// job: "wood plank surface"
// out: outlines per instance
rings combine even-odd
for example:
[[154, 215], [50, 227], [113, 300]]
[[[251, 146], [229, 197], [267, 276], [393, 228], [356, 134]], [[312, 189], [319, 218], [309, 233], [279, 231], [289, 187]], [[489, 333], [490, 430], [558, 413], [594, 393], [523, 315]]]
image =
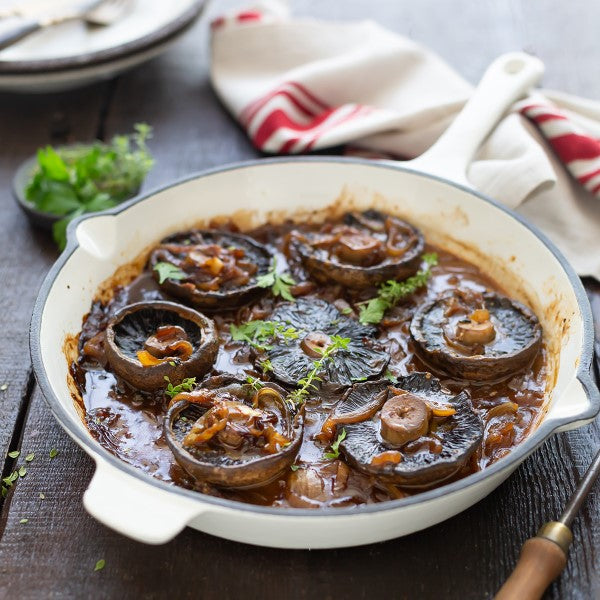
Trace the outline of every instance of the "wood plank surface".
[[[106, 101], [108, 86], [104, 84], [66, 95], [20, 97], [0, 94], [0, 138], [1, 142], [0, 181], [0, 220], [2, 231], [0, 270], [0, 287], [2, 294], [1, 330], [8, 343], [0, 345], [0, 386], [7, 384], [6, 390], [0, 392], [0, 454], [3, 460], [10, 445], [19, 441], [12, 438], [16, 425], [23, 417], [34, 383], [28, 348], [28, 328], [33, 304], [43, 277], [58, 254], [47, 235], [31, 227], [13, 200], [11, 189], [13, 175], [20, 163], [34, 153], [38, 147], [48, 144], [59, 144], [79, 140], [93, 139], [97, 135], [99, 112]], [[21, 428], [17, 427], [16, 439]]]
[[[93, 462], [61, 431], [31, 380], [27, 344], [27, 327], [38, 284], [56, 254], [46, 237], [31, 230], [12, 202], [8, 188], [13, 168], [39, 145], [128, 131], [136, 121], [146, 121], [156, 128], [151, 147], [158, 161], [146, 184], [147, 190], [206, 167], [256, 156], [254, 150], [217, 101], [208, 84], [207, 20], [196, 25], [165, 55], [111, 83], [80, 91], [39, 97], [0, 96], [1, 176], [3, 184], [0, 215], [6, 234], [0, 237], [1, 329], [11, 342], [0, 347], [0, 384], [6, 381], [10, 387], [0, 394], [0, 450], [17, 447], [36, 455], [4, 504], [0, 524], [0, 598], [335, 598], [490, 598], [513, 567], [522, 544], [544, 522], [557, 516], [600, 442], [599, 424], [555, 436], [537, 451], [494, 493], [467, 511], [431, 529], [401, 539], [359, 548], [323, 551], [285, 551], [250, 547], [187, 530], [166, 546], [150, 547], [129, 540], [97, 523], [82, 510], [81, 498], [93, 471]], [[548, 69], [544, 85], [599, 99], [600, 82], [597, 78], [599, 3], [587, 0], [569, 2], [513, 0], [483, 1], [405, 0], [325, 2], [297, 0], [292, 4], [298, 14], [337, 19], [371, 18], [433, 48], [469, 80], [475, 82], [492, 59], [504, 50], [525, 49], [543, 58]], [[575, 542], [564, 574], [547, 592], [547, 598], [600, 598], [600, 491], [595, 489], [574, 525]], [[588, 282], [597, 315], [600, 320], [600, 285]], [[211, 15], [240, 3], [224, 0], [211, 7]], [[95, 562], [105, 558], [106, 568], [94, 573]], [[47, 453], [55, 446], [60, 453], [52, 460]], [[10, 460], [4, 470], [15, 467]]]

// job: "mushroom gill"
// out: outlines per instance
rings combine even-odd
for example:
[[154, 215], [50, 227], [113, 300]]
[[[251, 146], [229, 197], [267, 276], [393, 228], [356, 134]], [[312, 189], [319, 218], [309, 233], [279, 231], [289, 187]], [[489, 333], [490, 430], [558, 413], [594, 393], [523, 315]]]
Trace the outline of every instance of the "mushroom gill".
[[298, 334], [295, 338], [277, 338], [265, 353], [270, 363], [274, 377], [288, 385], [295, 385], [313, 369], [315, 362], [331, 342], [332, 335], [350, 339], [346, 347], [338, 350], [323, 365], [322, 380], [337, 386], [348, 386], [355, 382], [380, 375], [389, 361], [389, 355], [380, 349], [375, 339], [376, 329], [370, 326], [365, 326], [339, 312], [335, 306], [321, 299], [309, 298], [299, 298], [296, 302], [280, 304], [272, 313], [271, 320], [294, 328]]
[[[414, 373], [399, 379], [395, 386], [383, 381], [370, 384], [358, 383], [353, 387], [354, 403], [358, 403], [362, 395], [362, 406], [368, 407], [361, 421], [343, 419], [344, 412], [336, 407], [334, 416], [337, 412], [336, 434], [345, 429], [346, 435], [339, 447], [348, 463], [366, 474], [373, 475], [384, 481], [406, 487], [427, 487], [447, 479], [460, 470], [481, 443], [483, 432], [483, 424], [473, 409], [468, 394], [464, 391], [454, 396], [442, 388], [439, 380], [426, 373]], [[351, 396], [348, 395], [339, 402], [343, 405]], [[377, 412], [373, 412], [373, 404], [378, 406]]]
[[153, 390], [165, 386], [165, 377], [176, 383], [186, 378], [203, 376], [211, 369], [218, 351], [218, 342], [213, 321], [197, 311], [172, 302], [158, 301], [149, 301], [129, 305], [118, 311], [110, 321], [104, 333], [104, 346], [108, 362], [115, 373], [132, 385], [142, 390]]

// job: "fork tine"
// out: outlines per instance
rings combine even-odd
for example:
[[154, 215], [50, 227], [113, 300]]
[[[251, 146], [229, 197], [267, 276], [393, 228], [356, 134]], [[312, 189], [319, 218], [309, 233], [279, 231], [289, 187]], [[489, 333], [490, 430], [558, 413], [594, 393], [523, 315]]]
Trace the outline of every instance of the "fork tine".
[[86, 21], [91, 24], [106, 26], [115, 22], [127, 13], [133, 6], [133, 0], [105, 0], [89, 13], [85, 17]]

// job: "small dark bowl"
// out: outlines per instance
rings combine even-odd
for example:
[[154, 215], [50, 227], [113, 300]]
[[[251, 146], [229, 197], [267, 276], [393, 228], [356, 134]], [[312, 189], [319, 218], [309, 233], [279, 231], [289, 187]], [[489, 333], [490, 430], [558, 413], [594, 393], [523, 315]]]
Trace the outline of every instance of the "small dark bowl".
[[[25, 192], [26, 187], [32, 176], [37, 164], [37, 154], [25, 160], [18, 168], [13, 178], [12, 187], [13, 196], [16, 202], [32, 224], [37, 227], [51, 232], [54, 224], [65, 216], [42, 211], [38, 209], [30, 202], [26, 199]], [[137, 188], [129, 197], [122, 201], [135, 197], [139, 192], [141, 188]], [[72, 147], [79, 146], [81, 144], [76, 144]]]
[[26, 199], [25, 194], [25, 189], [32, 175], [37, 163], [37, 156], [34, 155], [23, 162], [19, 167], [14, 175], [12, 188], [13, 196], [18, 205], [33, 225], [46, 230], [51, 231], [54, 223], [61, 219], [62, 215], [57, 215], [38, 210], [33, 204]]

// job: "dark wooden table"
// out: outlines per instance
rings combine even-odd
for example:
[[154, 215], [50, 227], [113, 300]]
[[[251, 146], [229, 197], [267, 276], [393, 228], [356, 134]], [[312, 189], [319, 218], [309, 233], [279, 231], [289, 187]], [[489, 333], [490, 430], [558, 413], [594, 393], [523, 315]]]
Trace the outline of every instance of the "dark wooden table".
[[[120, 78], [82, 90], [43, 96], [0, 96], [0, 195], [0, 295], [0, 383], [9, 386], [0, 392], [0, 447], [6, 476], [15, 464], [5, 453], [18, 448], [37, 455], [6, 500], [0, 500], [0, 598], [337, 598], [490, 598], [511, 570], [523, 541], [534, 533], [540, 524], [557, 516], [600, 442], [599, 424], [555, 436], [525, 462], [511, 478], [481, 503], [443, 524], [402, 539], [360, 548], [323, 551], [285, 551], [250, 547], [187, 530], [170, 543], [157, 548], [133, 542], [95, 522], [83, 509], [81, 499], [93, 471], [93, 462], [63, 433], [44, 403], [32, 373], [27, 341], [30, 313], [40, 282], [57, 255], [49, 237], [31, 228], [10, 197], [10, 180], [18, 163], [42, 145], [106, 137], [130, 130], [134, 122], [146, 121], [156, 128], [151, 147], [158, 161], [146, 184], [148, 189], [213, 165], [255, 157], [255, 151], [215, 98], [208, 81], [208, 26], [204, 18], [166, 55]], [[469, 0], [410, 0], [325, 2], [300, 0], [293, 3], [298, 14], [340, 19], [369, 17], [435, 49], [468, 79], [475, 82], [493, 57], [507, 50], [524, 49], [540, 56], [547, 64], [546, 86], [600, 98], [600, 80], [598, 76], [600, 3], [589, 0], [503, 0], [480, 2]], [[597, 486], [574, 525], [575, 542], [565, 573], [548, 591], [547, 598], [600, 598], [600, 491]], [[587, 285], [600, 318], [600, 285], [588, 280]], [[106, 568], [94, 573], [97, 559], [106, 559]], [[232, 6], [229, 2], [217, 2], [211, 12]], [[47, 453], [55, 446], [60, 452], [52, 461]]]

